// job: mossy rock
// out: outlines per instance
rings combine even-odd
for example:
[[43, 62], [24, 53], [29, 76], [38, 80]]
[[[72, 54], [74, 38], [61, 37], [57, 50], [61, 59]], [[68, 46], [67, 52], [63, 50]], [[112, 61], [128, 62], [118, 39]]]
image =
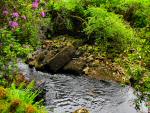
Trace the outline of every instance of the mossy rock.
[[80, 108], [76, 110], [72, 113], [90, 113], [89, 110], [88, 110], [85, 108]]
[[75, 59], [74, 59], [69, 62], [63, 69], [65, 72], [68, 72], [76, 74], [83, 74], [83, 70], [86, 64], [87, 63], [83, 60], [85, 59], [79, 58]]

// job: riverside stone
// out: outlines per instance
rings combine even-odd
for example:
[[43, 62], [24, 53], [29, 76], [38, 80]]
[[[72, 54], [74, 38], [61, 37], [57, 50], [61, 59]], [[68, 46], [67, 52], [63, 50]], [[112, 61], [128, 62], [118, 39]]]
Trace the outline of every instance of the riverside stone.
[[83, 74], [83, 68], [85, 67], [86, 63], [83, 59], [79, 58], [75, 59], [74, 59], [71, 61], [66, 65], [65, 66], [63, 69], [65, 72], [71, 72], [75, 74]]
[[75, 111], [72, 113], [91, 113], [85, 108], [80, 108]]
[[64, 65], [68, 63], [68, 62], [72, 60], [72, 56], [73, 57], [76, 50], [74, 46], [67, 46], [62, 49], [62, 50], [49, 60], [45, 66], [46, 70], [49, 71], [56, 72], [60, 69], [63, 68]]

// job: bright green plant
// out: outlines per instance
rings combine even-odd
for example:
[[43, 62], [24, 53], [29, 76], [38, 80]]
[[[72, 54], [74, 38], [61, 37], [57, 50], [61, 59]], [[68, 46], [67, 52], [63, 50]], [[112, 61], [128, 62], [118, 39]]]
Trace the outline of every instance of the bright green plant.
[[123, 15], [124, 19], [129, 22], [130, 22], [131, 25], [135, 27], [146, 27], [150, 22], [150, 17], [149, 19], [150, 14], [149, 11], [150, 13], [149, 4], [150, 6], [150, 1], [148, 0], [124, 0], [116, 1], [118, 0], [113, 0], [114, 2], [109, 3], [112, 4], [108, 6], [106, 5], [107, 7], [106, 8], [110, 11], [112, 11], [118, 14], [119, 14]]
[[107, 12], [107, 10], [102, 8], [100, 8], [90, 7], [87, 11], [87, 15], [89, 15], [91, 16], [87, 17], [88, 21], [86, 28], [84, 30], [89, 37], [89, 38], [96, 37], [94, 40], [96, 39], [97, 44], [101, 44], [99, 45], [104, 48], [104, 51], [111, 51], [112, 48], [117, 52], [123, 51], [128, 45], [129, 47], [131, 42], [135, 36], [134, 35], [134, 31], [130, 28], [128, 24], [125, 24], [125, 23], [121, 17], [111, 12]]
[[14, 71], [13, 68], [14, 70], [17, 66], [16, 64], [17, 62], [17, 57], [22, 57], [22, 58], [26, 56], [26, 55], [32, 51], [32, 48], [30, 47], [25, 47], [27, 46], [23, 47], [18, 41], [18, 40], [15, 39], [15, 36], [14, 36], [12, 31], [8, 30], [1, 29], [0, 32], [0, 42], [1, 44], [0, 49], [1, 47], [0, 52], [0, 81], [1, 81], [0, 83], [2, 84], [6, 82], [6, 84], [7, 84], [13, 80], [11, 80], [12, 76], [12, 75]]
[[[0, 96], [5, 98], [0, 98], [0, 109], [2, 113], [14, 112], [17, 113], [47, 113], [46, 109], [44, 108], [46, 107], [41, 106], [41, 102], [43, 101], [37, 102], [34, 101], [35, 97], [40, 93], [36, 92], [32, 92], [33, 87], [27, 87], [26, 89], [22, 89], [20, 86], [20, 88], [16, 88], [15, 85], [13, 85], [9, 88], [3, 89], [5, 88], [0, 87]], [[3, 96], [5, 93], [5, 97]], [[31, 82], [30, 86], [32, 84]], [[2, 92], [3, 90], [3, 94]]]

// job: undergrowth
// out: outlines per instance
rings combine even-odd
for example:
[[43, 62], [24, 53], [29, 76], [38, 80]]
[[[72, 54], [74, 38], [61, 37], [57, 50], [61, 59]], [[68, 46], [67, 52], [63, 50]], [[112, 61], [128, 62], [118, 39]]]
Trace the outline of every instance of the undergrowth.
[[32, 91], [33, 89], [32, 83], [31, 83], [26, 87], [28, 88], [23, 89], [21, 86], [17, 88], [16, 87], [13, 83], [10, 88], [5, 88], [1, 86], [0, 87], [0, 107], [1, 113], [11, 113], [9, 112], [16, 113], [48, 113], [45, 108], [46, 107], [42, 106], [42, 101], [36, 102], [35, 101], [36, 96], [39, 94], [38, 91], [34, 92]]

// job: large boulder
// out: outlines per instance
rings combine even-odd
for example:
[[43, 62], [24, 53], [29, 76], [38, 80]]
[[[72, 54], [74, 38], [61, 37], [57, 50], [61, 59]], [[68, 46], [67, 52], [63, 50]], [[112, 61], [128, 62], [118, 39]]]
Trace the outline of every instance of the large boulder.
[[73, 57], [76, 50], [77, 49], [73, 46], [67, 46], [65, 47], [58, 53], [50, 59], [47, 58], [47, 60], [45, 66], [44, 66], [46, 70], [52, 72], [56, 72], [60, 69], [63, 68], [64, 65], [68, 63], [68, 62], [72, 60], [72, 56]]
[[84, 59], [80, 58], [75, 58], [77, 59], [74, 59], [64, 66], [63, 71], [66, 72], [72, 73], [80, 75], [81, 74], [83, 74], [83, 70], [86, 64], [86, 61]]

